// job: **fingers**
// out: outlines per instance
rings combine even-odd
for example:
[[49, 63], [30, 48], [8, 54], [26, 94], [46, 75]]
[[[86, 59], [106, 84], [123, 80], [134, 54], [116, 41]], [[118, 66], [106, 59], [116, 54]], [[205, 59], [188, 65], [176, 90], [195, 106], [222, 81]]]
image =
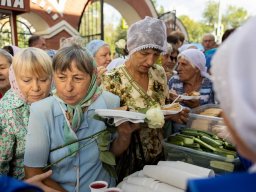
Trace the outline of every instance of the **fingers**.
[[36, 175], [26, 180], [26, 182], [31, 183], [41, 181], [48, 178], [52, 173], [52, 170], [50, 170], [46, 172], [38, 175]]

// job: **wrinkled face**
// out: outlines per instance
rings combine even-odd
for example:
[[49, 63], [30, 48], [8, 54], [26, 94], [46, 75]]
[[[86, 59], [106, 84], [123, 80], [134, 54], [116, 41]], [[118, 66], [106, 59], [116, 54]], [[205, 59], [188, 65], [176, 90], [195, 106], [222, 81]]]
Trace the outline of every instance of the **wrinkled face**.
[[188, 61], [183, 58], [179, 58], [178, 61], [177, 71], [180, 79], [181, 81], [186, 82], [190, 81], [192, 78], [193, 77], [199, 73], [200, 75], [200, 73], [199, 69], [198, 69], [190, 64]]
[[131, 63], [133, 68], [140, 73], [148, 73], [149, 69], [155, 64], [157, 60], [160, 55], [160, 52], [156, 50], [152, 49], [143, 49], [145, 50], [138, 51], [131, 55], [130, 60]]
[[111, 54], [109, 46], [102, 46], [97, 52], [95, 55], [95, 57], [94, 57], [97, 64], [97, 66], [102, 66], [107, 67], [108, 65], [111, 61]]
[[49, 94], [51, 86], [51, 77], [47, 75], [42, 75], [38, 77], [24, 70], [25, 71], [20, 71], [16, 76], [16, 80], [22, 94], [25, 98], [28, 103], [32, 103], [36, 101], [38, 101], [47, 97]]
[[7, 59], [7, 58], [1, 55], [0, 56], [0, 92], [4, 93], [10, 88], [9, 77], [9, 70], [10, 64]]
[[57, 92], [57, 94], [66, 104], [73, 105], [77, 104], [86, 96], [90, 83], [91, 79], [90, 75], [86, 73], [81, 71], [76, 67], [76, 63], [72, 62], [71, 66], [71, 70], [67, 69], [66, 71], [58, 71], [54, 73], [54, 79]]
[[205, 51], [211, 49], [215, 47], [215, 43], [213, 38], [210, 36], [205, 36], [203, 39], [202, 44], [205, 50]]
[[47, 49], [46, 42], [44, 38], [40, 38], [36, 43], [34, 46], [34, 47], [39, 48], [45, 50]]

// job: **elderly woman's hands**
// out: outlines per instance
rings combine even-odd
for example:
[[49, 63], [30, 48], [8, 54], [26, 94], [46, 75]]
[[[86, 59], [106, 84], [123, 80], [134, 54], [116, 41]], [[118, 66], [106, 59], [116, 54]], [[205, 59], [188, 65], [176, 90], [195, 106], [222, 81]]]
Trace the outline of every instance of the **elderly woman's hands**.
[[180, 112], [180, 113], [172, 115], [169, 115], [165, 116], [165, 119], [168, 120], [175, 121], [173, 122], [184, 124], [188, 121], [188, 117], [189, 109], [185, 108]]
[[52, 170], [50, 170], [46, 172], [39, 175], [36, 175], [24, 181], [30, 184], [34, 185], [42, 189], [43, 191], [48, 192], [61, 192], [59, 191], [54, 189], [47, 186], [43, 183], [43, 181], [51, 176], [52, 172]]
[[194, 99], [192, 100], [182, 100], [181, 103], [186, 106], [192, 108], [198, 107], [200, 104], [200, 100], [198, 99]]
[[113, 142], [111, 148], [112, 153], [116, 156], [118, 156], [122, 154], [128, 147], [130, 143], [131, 139], [131, 136], [133, 132], [140, 129], [140, 124], [134, 124], [129, 122], [125, 122], [123, 123], [117, 127], [117, 131], [118, 135], [116, 139]]

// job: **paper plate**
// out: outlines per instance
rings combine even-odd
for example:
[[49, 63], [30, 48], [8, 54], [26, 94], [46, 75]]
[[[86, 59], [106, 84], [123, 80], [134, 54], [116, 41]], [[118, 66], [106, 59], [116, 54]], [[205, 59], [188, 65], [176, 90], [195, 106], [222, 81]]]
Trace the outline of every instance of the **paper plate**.
[[182, 100], [193, 100], [198, 99], [196, 100], [200, 99], [200, 96], [193, 96], [181, 95], [180, 98]]
[[161, 107], [162, 109], [163, 114], [165, 115], [169, 115], [176, 114], [182, 111], [183, 108], [180, 104], [180, 108], [177, 110], [166, 109], [166, 110], [163, 108], [171, 107], [170, 103], [169, 105], [165, 105]]
[[120, 110], [104, 109], [96, 109], [95, 112], [97, 114], [100, 116], [105, 117], [121, 117], [133, 119], [139, 119], [144, 120], [146, 116], [145, 114], [136, 112], [126, 111]]

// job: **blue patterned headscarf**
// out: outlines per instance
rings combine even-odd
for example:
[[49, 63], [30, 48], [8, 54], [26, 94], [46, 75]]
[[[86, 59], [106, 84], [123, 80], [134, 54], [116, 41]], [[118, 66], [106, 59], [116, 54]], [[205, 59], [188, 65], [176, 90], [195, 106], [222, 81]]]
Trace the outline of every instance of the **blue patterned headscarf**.
[[90, 41], [86, 46], [86, 49], [90, 52], [92, 56], [95, 56], [97, 52], [102, 46], [107, 45], [108, 45], [107, 43], [102, 40], [94, 40]]

